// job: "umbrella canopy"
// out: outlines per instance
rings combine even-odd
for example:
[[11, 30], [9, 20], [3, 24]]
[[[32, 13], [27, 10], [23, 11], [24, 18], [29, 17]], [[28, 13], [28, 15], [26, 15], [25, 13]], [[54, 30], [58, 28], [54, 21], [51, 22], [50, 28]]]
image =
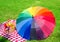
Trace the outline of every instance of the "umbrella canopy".
[[31, 7], [27, 9], [22, 12], [21, 12], [16, 21], [16, 29], [19, 35], [24, 38], [28, 40], [39, 40], [47, 38], [53, 31], [54, 29], [55, 24], [55, 20], [54, 16], [52, 12], [46, 8], [42, 7]]
[[16, 21], [14, 20], [9, 20], [1, 24], [0, 25], [0, 36], [2, 36], [6, 38], [12, 42], [26, 42], [26, 39], [22, 38], [17, 32], [15, 28], [16, 26]]

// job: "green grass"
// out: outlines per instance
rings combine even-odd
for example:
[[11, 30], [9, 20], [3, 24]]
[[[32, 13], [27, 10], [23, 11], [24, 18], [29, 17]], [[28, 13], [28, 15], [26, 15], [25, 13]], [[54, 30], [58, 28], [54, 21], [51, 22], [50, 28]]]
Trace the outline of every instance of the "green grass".
[[[60, 0], [0, 0], [0, 23], [2, 23], [7, 20], [10, 19], [16, 19], [20, 12], [24, 11], [23, 10], [32, 6], [40, 6], [45, 7], [49, 9], [53, 12], [56, 19], [56, 26], [54, 30], [54, 31], [51, 36], [44, 40], [35, 41], [37, 40], [29, 41], [26, 42], [60, 42]], [[5, 39], [6, 38], [0, 37], [0, 41], [3, 42], [2, 40], [6, 41], [4, 42], [10, 42]]]

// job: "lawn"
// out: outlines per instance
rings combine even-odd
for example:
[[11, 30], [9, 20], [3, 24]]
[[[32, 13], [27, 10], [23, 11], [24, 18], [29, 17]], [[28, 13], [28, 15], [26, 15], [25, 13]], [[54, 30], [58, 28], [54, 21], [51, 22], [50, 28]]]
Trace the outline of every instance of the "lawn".
[[[53, 35], [49, 35], [51, 36], [44, 40], [38, 40], [40, 41], [35, 40], [31, 41], [26, 41], [29, 42], [60, 42], [60, 25], [59, 27], [60, 23], [60, 0], [0, 0], [0, 23], [2, 23], [7, 20], [10, 19], [16, 19], [19, 14], [20, 13], [25, 9], [30, 7], [33, 6], [40, 6], [45, 7], [52, 11], [53, 12], [56, 19], [56, 25], [53, 33], [51, 34]], [[3, 37], [0, 37], [0, 42], [11, 42], [9, 41]]]

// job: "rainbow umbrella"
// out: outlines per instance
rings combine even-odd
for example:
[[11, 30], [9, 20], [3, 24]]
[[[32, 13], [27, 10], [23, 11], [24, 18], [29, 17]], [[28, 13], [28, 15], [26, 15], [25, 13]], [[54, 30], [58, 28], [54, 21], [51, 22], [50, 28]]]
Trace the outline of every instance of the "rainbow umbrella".
[[24, 38], [28, 40], [39, 40], [47, 38], [53, 31], [54, 29], [55, 23], [55, 19], [53, 13], [49, 10], [47, 8], [41, 7], [37, 6], [39, 7], [31, 7], [27, 9], [22, 12], [21, 12], [16, 21], [16, 29], [19, 35]]

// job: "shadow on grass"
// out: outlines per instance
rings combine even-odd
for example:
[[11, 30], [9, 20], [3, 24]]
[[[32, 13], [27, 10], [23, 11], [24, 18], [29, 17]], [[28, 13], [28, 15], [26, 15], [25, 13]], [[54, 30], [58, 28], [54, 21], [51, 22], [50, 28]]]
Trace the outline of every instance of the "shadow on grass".
[[10, 42], [8, 39], [0, 36], [0, 42]]

